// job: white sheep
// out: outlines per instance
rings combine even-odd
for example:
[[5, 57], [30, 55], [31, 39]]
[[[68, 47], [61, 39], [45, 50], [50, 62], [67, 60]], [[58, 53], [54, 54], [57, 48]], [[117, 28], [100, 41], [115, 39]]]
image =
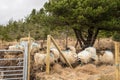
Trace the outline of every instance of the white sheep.
[[96, 49], [93, 47], [87, 47], [89, 48], [84, 48], [86, 49], [78, 53], [77, 57], [79, 61], [80, 59], [81, 63], [86, 63], [84, 64], [91, 62], [91, 60], [98, 61], [98, 56], [96, 54]]
[[67, 47], [71, 50], [70, 51], [76, 52], [76, 50], [74, 46], [69, 46]]
[[68, 50], [70, 50], [72, 55], [72, 56], [76, 56], [77, 54], [76, 55], [76, 51], [75, 47], [71, 46], [68, 46]]
[[[42, 71], [45, 66], [46, 62], [46, 54], [36, 53], [35, 52], [34, 58], [35, 64], [36, 66], [40, 65], [41, 71]], [[54, 64], [55, 63], [54, 56], [51, 52], [50, 54], [50, 64]]]
[[50, 48], [50, 52], [54, 54], [55, 62], [59, 62], [58, 61], [60, 57], [60, 54], [58, 50], [57, 49], [53, 47], [54, 48]]
[[33, 42], [31, 44], [31, 49], [36, 48], [40, 49], [41, 47], [41, 45], [37, 43]]
[[82, 50], [84, 51], [79, 52], [77, 56], [77, 58], [81, 61], [82, 65], [83, 63], [88, 64], [86, 63], [90, 62], [91, 57], [91, 53], [85, 50]]
[[[39, 52], [39, 50], [41, 47], [41, 45], [35, 42], [31, 42], [30, 44], [30, 48], [29, 48], [32, 56], [33, 55], [35, 55], [33, 54]], [[21, 41], [19, 44], [19, 45], [24, 46], [25, 43], [29, 43], [26, 41]]]
[[[50, 51], [54, 54], [55, 58], [55, 59], [58, 63], [58, 59], [60, 58], [60, 54], [56, 47], [52, 44], [51, 48], [52, 47], [51, 49], [50, 47]], [[64, 51], [62, 52], [69, 53], [72, 55], [70, 56], [76, 56], [77, 54], [76, 55], [76, 51], [75, 47], [71, 46], [68, 46], [68, 49], [70, 50]]]
[[39, 64], [44, 64], [44, 60], [46, 56], [46, 54], [35, 53], [34, 58], [35, 63], [36, 65]]
[[12, 50], [24, 50], [24, 47], [20, 45], [17, 44], [17, 45], [8, 46], [10, 47], [7, 49]]
[[96, 49], [97, 48], [92, 47], [88, 47], [86, 48], [85, 49], [85, 50], [91, 53], [91, 58], [95, 60], [99, 59], [97, 58]]
[[[74, 48], [75, 47], [70, 47], [72, 46], [68, 47], [70, 49], [68, 50], [62, 51], [62, 52], [65, 57], [66, 59], [67, 57], [67, 59], [70, 63], [71, 64], [75, 63], [77, 59], [76, 58], [76, 54], [77, 56], [76, 51]], [[66, 63], [62, 56], [60, 56], [60, 59], [63, 64], [65, 64]]]
[[114, 56], [112, 52], [107, 50], [105, 51], [101, 51], [102, 55], [99, 56], [99, 60], [101, 64], [102, 63], [113, 65], [114, 61]]
[[38, 52], [39, 52], [41, 47], [38, 43], [32, 42], [30, 48], [31, 55], [33, 55]]
[[[71, 64], [75, 63], [76, 59], [72, 54], [71, 51], [62, 51], [62, 52], [65, 57], [66, 59], [67, 57], [67, 59], [70, 63]], [[66, 63], [62, 56], [60, 56], [60, 59], [63, 64], [67, 64]]]

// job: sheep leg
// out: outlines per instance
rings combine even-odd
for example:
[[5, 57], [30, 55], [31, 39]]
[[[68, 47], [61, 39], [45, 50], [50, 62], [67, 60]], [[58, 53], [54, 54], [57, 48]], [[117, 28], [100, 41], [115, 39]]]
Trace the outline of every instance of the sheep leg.
[[42, 67], [41, 65], [40, 70], [43, 71], [43, 66]]
[[62, 66], [64, 67], [68, 66], [64, 63], [62, 63]]
[[81, 62], [80, 66], [83, 66], [84, 65], [88, 63]]
[[45, 65], [42, 65], [40, 68], [41, 71], [43, 72], [45, 69]]
[[55, 60], [55, 63], [58, 63], [58, 60]]
[[83, 62], [81, 62], [80, 66], [83, 66]]

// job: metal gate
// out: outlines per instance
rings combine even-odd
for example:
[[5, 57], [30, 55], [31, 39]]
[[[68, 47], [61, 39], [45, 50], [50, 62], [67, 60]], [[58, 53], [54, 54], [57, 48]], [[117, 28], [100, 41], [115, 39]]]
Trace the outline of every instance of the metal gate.
[[27, 80], [27, 61], [28, 47], [28, 43], [27, 42], [23, 44], [24, 48], [24, 51], [20, 50], [0, 50], [0, 80]]

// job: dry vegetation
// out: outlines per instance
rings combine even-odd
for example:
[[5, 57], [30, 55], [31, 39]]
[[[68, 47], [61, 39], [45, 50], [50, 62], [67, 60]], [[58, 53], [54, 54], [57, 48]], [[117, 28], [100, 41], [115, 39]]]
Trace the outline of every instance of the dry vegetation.
[[[88, 64], [83, 66], [79, 65], [76, 68], [72, 69], [68, 67], [64, 67], [64, 69], [61, 65], [57, 64], [54, 65], [50, 72], [50, 75], [46, 74], [46, 72], [41, 72], [40, 69], [35, 67], [34, 64], [33, 58], [31, 62], [31, 63], [33, 66], [31, 66], [31, 80], [34, 80], [33, 78], [37, 78], [35, 80], [115, 80], [115, 66], [113, 65], [114, 66], [109, 65], [105, 65], [97, 66], [93, 64]], [[99, 43], [99, 45], [97, 41], [96, 40], [95, 46], [98, 49], [99, 46], [99, 49], [108, 48], [112, 50], [114, 50], [114, 48], [113, 41], [106, 39], [102, 39]], [[56, 40], [59, 46], [63, 49], [64, 49], [65, 45], [65, 40]], [[68, 43], [70, 44], [68, 45], [75, 45], [75, 42], [77, 42], [73, 39], [69, 39]], [[10, 57], [8, 54], [8, 56], [6, 55], [3, 57]], [[0, 59], [2, 56], [1, 54]], [[18, 56], [20, 56], [19, 54]], [[14, 57], [13, 55], [12, 57]]]
[[114, 76], [115, 71], [115, 67], [113, 66], [109, 66], [109, 65], [107, 66], [105, 65], [97, 67], [96, 66], [92, 64], [88, 64], [83, 66], [79, 66], [73, 69], [67, 68], [69, 67], [65, 68], [60, 67], [60, 65], [56, 64], [50, 74], [51, 75], [46, 75], [46, 73], [44, 72], [37, 72], [36, 75], [37, 79], [40, 80], [115, 80], [115, 74]]

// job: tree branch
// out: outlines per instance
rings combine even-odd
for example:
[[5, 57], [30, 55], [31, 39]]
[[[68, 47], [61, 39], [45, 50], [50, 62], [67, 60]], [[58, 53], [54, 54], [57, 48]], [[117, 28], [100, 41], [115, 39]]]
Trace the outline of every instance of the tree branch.
[[100, 30], [112, 31], [114, 30], [115, 31], [120, 31], [120, 28], [116, 28], [112, 27], [114, 28], [97, 28]]
[[86, 42], [82, 35], [82, 31], [81, 30], [77, 30], [77, 31], [79, 34], [79, 36], [82, 41], [82, 42]]
[[91, 43], [90, 45], [93, 46], [97, 37], [98, 33], [99, 33], [99, 29], [97, 28], [95, 31], [95, 32], [92, 38]]
[[91, 46], [90, 43], [91, 45], [92, 35], [93, 37], [93, 32], [94, 28], [92, 27], [91, 26], [88, 30], [88, 34], [86, 44], [87, 48], [88, 46], [87, 45]]
[[77, 39], [80, 44], [80, 45], [82, 49], [83, 45], [79, 36], [77, 32], [77, 29], [73, 29], [75, 33]]

